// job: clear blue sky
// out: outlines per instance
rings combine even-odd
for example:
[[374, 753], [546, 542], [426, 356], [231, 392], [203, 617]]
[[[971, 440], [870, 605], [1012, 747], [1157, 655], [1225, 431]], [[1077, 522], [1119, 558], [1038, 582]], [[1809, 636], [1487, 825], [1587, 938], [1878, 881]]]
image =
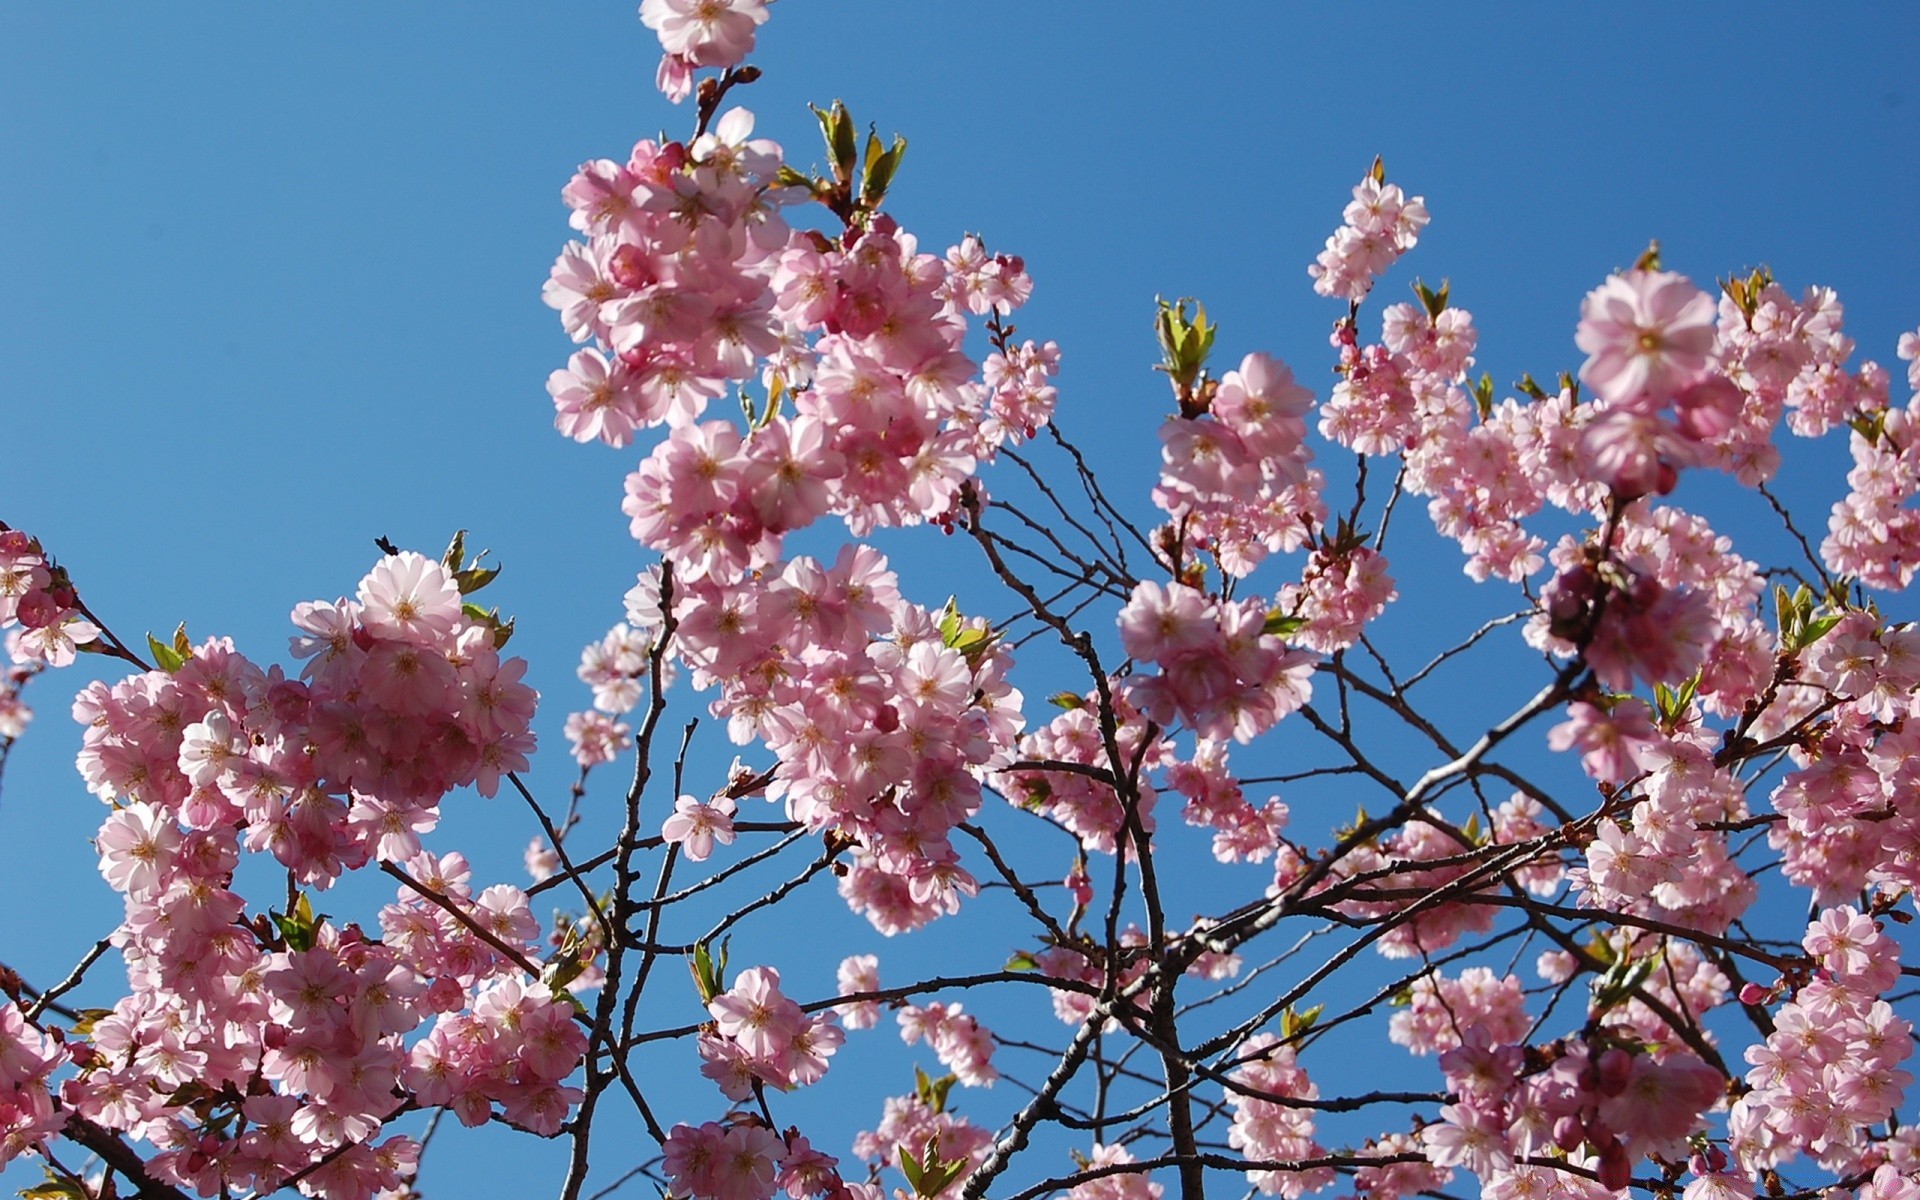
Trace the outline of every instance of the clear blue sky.
[[[568, 231], [557, 193], [575, 164], [691, 121], [651, 92], [656, 47], [629, 2], [514, 4], [11, 4], [0, 14], [0, 518], [40, 535], [123, 636], [188, 622], [193, 635], [229, 634], [263, 662], [281, 656], [293, 603], [347, 593], [375, 557], [374, 536], [433, 551], [459, 526], [507, 567], [487, 599], [518, 615], [549, 749], [534, 778], [551, 794], [565, 786], [561, 720], [587, 698], [571, 676], [579, 648], [620, 616], [619, 596], [643, 562], [616, 507], [634, 453], [576, 446], [554, 435], [544, 381], [570, 348], [538, 290]], [[1200, 295], [1223, 326], [1222, 351], [1273, 350], [1325, 395], [1326, 330], [1339, 307], [1311, 293], [1305, 270], [1374, 154], [1434, 213], [1423, 243], [1384, 286], [1397, 299], [1412, 275], [1452, 279], [1454, 301], [1478, 317], [1481, 365], [1502, 382], [1576, 367], [1571, 337], [1580, 296], [1658, 236], [1670, 267], [1706, 280], [1765, 262], [1793, 289], [1815, 282], [1838, 288], [1863, 355], [1892, 364], [1895, 337], [1920, 322], [1920, 95], [1911, 81], [1920, 10], [1905, 4], [1396, 5], [1368, 11], [1255, 2], [1207, 5], [783, 0], [762, 33], [763, 80], [740, 97], [802, 166], [819, 158], [808, 102], [844, 98], [857, 118], [912, 141], [892, 208], [934, 250], [970, 230], [1027, 259], [1038, 286], [1021, 328], [1065, 348], [1061, 420], [1132, 481], [1151, 468], [1166, 393], [1150, 366], [1152, 296]], [[102, 815], [70, 769], [78, 737], [63, 711], [80, 673], [35, 684], [36, 723], [8, 766], [0, 819], [0, 958], [46, 981], [119, 918], [86, 841]], [[541, 1194], [559, 1179], [552, 1147], [431, 1158], [425, 1185], [439, 1195]], [[469, 847], [483, 877], [519, 881], [520, 813], [453, 802], [440, 844]], [[1818, 527], [1841, 486], [1839, 450], [1828, 446], [1814, 473], [1783, 482]], [[934, 605], [955, 586], [938, 549], [909, 562], [908, 587]], [[693, 1093], [686, 1112], [717, 1113], [717, 1096]], [[829, 960], [793, 970], [819, 981]]]

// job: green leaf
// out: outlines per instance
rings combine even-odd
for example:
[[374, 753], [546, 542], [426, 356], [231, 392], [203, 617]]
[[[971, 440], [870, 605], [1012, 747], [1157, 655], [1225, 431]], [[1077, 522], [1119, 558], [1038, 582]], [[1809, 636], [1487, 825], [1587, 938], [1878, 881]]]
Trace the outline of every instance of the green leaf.
[[1048, 697], [1048, 702], [1060, 708], [1068, 710], [1076, 710], [1083, 709], [1086, 705], [1085, 699], [1081, 695], [1067, 691], [1061, 691]]
[[91, 1200], [89, 1193], [76, 1181], [56, 1174], [51, 1167], [43, 1167], [48, 1182], [19, 1190], [17, 1195], [25, 1200]]
[[583, 945], [578, 925], [569, 924], [561, 945], [555, 956], [543, 966], [542, 981], [556, 998], [563, 994], [568, 985], [584, 973], [585, 961], [582, 953]]
[[867, 159], [862, 182], [862, 202], [871, 207], [877, 207], [883, 199], [897, 172], [907, 145], [906, 140], [896, 135], [890, 148], [877, 154], [878, 140], [870, 136]]
[[1263, 624], [1263, 634], [1285, 638], [1291, 635], [1307, 625], [1307, 618], [1296, 615], [1290, 615], [1276, 609], [1269, 612]]
[[1604, 1014], [1626, 999], [1648, 979], [1658, 964], [1658, 955], [1649, 955], [1640, 959], [1616, 959], [1605, 974], [1594, 985], [1594, 1012]]
[[316, 917], [307, 896], [302, 892], [289, 914], [270, 914], [289, 950], [302, 951], [310, 950], [314, 944], [321, 917]]
[[499, 576], [501, 568], [484, 568], [475, 566], [454, 573], [453, 578], [459, 591], [463, 596], [481, 590]]
[[1015, 971], [1022, 972], [1038, 970], [1041, 965], [1036, 957], [1027, 951], [1018, 951], [1009, 958], [1003, 969], [1007, 971]]
[[901, 1169], [917, 1196], [930, 1198], [936, 1196], [957, 1179], [966, 1166], [966, 1159], [948, 1161], [938, 1158], [937, 1139], [930, 1136], [919, 1161], [908, 1155], [903, 1147], [899, 1151]]
[[904, 1147], [900, 1147], [898, 1151], [900, 1168], [916, 1195], [928, 1195], [924, 1188], [924, 1177], [918, 1164], [906, 1151]]
[[1494, 384], [1491, 375], [1483, 372], [1479, 379], [1473, 383], [1472, 390], [1479, 416], [1484, 421], [1490, 417], [1493, 407]]
[[1448, 306], [1451, 281], [1445, 280], [1437, 291], [1427, 288], [1423, 281], [1416, 279], [1412, 285], [1417, 297], [1431, 320], [1436, 320]]
[[86, 1008], [77, 1011], [78, 1019], [71, 1025], [71, 1032], [76, 1035], [85, 1036], [91, 1033], [97, 1022], [113, 1014], [114, 1009]]
[[695, 944], [691, 960], [689, 964], [702, 1005], [709, 1004], [725, 990], [721, 978], [707, 943], [703, 941]]
[[1309, 1031], [1324, 1011], [1323, 1003], [1305, 1010], [1297, 1011], [1291, 1006], [1282, 1014], [1281, 1031], [1283, 1040], [1291, 1040]]
[[161, 670], [170, 674], [178, 672], [184, 664], [186, 657], [167, 644], [161, 642], [149, 633], [147, 637], [147, 644], [156, 666]]
[[1615, 962], [1616, 956], [1613, 945], [1606, 938], [1597, 933], [1584, 945], [1588, 954], [1604, 964], [1611, 964]]
[[1808, 622], [1801, 632], [1798, 642], [1798, 647], [1803, 648], [1816, 642], [1839, 623], [1843, 618], [1843, 614], [1831, 614], [1815, 618]]
[[915, 1094], [920, 1101], [936, 1114], [944, 1112], [951, 1089], [957, 1081], [956, 1075], [948, 1074], [936, 1079], [931, 1077], [916, 1064], [915, 1069]]
[[465, 564], [465, 548], [464, 541], [466, 530], [462, 529], [456, 531], [443, 555], [441, 562], [450, 575], [459, 572]]
[[851, 182], [858, 154], [855, 129], [850, 115], [843, 102], [836, 98], [831, 109], [825, 111], [810, 105], [820, 125], [829, 159], [836, 181], [844, 185]]
[[[1183, 392], [1193, 388], [1213, 347], [1218, 327], [1209, 323], [1204, 305], [1185, 297], [1174, 304], [1156, 297], [1156, 335], [1161, 348], [1163, 361], [1159, 369], [1165, 372]], [[1193, 305], [1196, 311], [1193, 317], [1188, 316], [1188, 305]]]

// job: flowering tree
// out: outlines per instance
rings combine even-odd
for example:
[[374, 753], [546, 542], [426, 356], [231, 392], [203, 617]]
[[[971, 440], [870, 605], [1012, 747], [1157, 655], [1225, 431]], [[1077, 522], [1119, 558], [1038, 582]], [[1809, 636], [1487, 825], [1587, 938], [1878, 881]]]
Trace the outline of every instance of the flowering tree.
[[[1920, 460], [1887, 371], [1853, 357], [1832, 292], [1791, 293], [1762, 269], [1704, 289], [1647, 254], [1588, 293], [1574, 337], [1578, 370], [1505, 396], [1475, 367], [1476, 329], [1445, 287], [1373, 309], [1374, 283], [1420, 240], [1429, 212], [1372, 164], [1308, 275], [1331, 306], [1334, 388], [1321, 400], [1270, 354], [1226, 355], [1202, 305], [1160, 300], [1154, 324], [1171, 403], [1148, 520], [1054, 422], [1059, 349], [1011, 323], [1034, 287], [1023, 261], [972, 235], [933, 255], [885, 210], [907, 144], [865, 134], [842, 105], [816, 109], [825, 166], [804, 171], [739, 108], [765, 0], [645, 0], [667, 98], [691, 102], [691, 134], [585, 164], [562, 191], [575, 229], [544, 290], [579, 349], [548, 382], [560, 434], [644, 451], [622, 507], [651, 561], [579, 668], [594, 704], [565, 722], [580, 780], [563, 804], [526, 784], [535, 702], [506, 617], [475, 599], [499, 574], [458, 537], [437, 557], [388, 544], [352, 594], [297, 605], [289, 660], [256, 662], [224, 638], [125, 638], [30, 532], [0, 526], [0, 613], [14, 665], [0, 689], [0, 756], [27, 727], [21, 688], [90, 652], [135, 672], [80, 691], [81, 778], [109, 810], [94, 843], [127, 919], [60, 980], [0, 979], [0, 1158], [40, 1160], [39, 1196], [414, 1195], [427, 1118], [566, 1140], [568, 1200], [646, 1176], [675, 1198], [1149, 1198], [1249, 1186], [1264, 1194], [1445, 1195], [1473, 1180], [1486, 1196], [1916, 1194], [1920, 1151], [1901, 1114], [1912, 1040], [1898, 927], [1912, 919], [1920, 633], [1880, 611], [1920, 565]], [[890, 937], [972, 922], [963, 957], [902, 975], [872, 955], [846, 955], [833, 994], [788, 994], [778, 961], [730, 962], [730, 936], [830, 878], [845, 903]], [[1398, 664], [1372, 633], [1391, 604], [1413, 497], [1489, 599], [1430, 661]], [[852, 1147], [828, 1144], [808, 1091], [884, 1017], [941, 1064], [884, 1077]], [[464, 787], [524, 806], [531, 886], [482, 882], [432, 831]], [[1770, 493], [1784, 437], [1846, 436], [1855, 465], [1818, 543]], [[978, 596], [912, 597], [875, 531], [918, 527], [979, 564]], [[1771, 502], [1779, 534], [1738, 546], [1668, 496], [1713, 472]], [[579, 806], [612, 766], [628, 767], [612, 844], [584, 844]], [[1434, 1061], [1386, 1082], [1347, 1068], [1355, 1047], [1386, 1041]], [[389, 876], [394, 899], [361, 915], [322, 897], [354, 872]], [[1275, 790], [1360, 803], [1351, 819], [1294, 819]], [[1486, 721], [1431, 685], [1481, 661]], [[126, 970], [111, 1007], [71, 1007], [116, 957]], [[740, 748], [730, 766], [694, 749], [706, 716]], [[1897, 348], [1920, 392], [1920, 333]]]

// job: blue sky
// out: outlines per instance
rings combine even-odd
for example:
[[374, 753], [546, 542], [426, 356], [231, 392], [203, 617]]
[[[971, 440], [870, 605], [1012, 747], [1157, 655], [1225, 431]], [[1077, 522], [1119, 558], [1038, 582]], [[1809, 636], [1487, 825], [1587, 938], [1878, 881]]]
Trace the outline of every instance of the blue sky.
[[[575, 164], [691, 123], [650, 89], [656, 48], [627, 3], [530, 4], [6, 5], [0, 15], [0, 518], [42, 536], [115, 628], [231, 635], [263, 662], [280, 657], [293, 603], [347, 593], [375, 558], [375, 536], [434, 551], [460, 526], [507, 568], [487, 599], [518, 615], [549, 751], [534, 778], [552, 794], [565, 787], [560, 722], [587, 697], [571, 676], [580, 646], [620, 617], [619, 597], [643, 562], [616, 507], [633, 455], [555, 436], [543, 382], [570, 347], [538, 289], [568, 232], [558, 193]], [[1579, 297], [1658, 236], [1670, 267], [1707, 280], [1765, 262], [1791, 287], [1837, 287], [1862, 354], [1892, 364], [1894, 338], [1920, 321], [1920, 180], [1912, 67], [1920, 10], [1907, 5], [1393, 5], [1362, 12], [1260, 3], [1189, 6], [783, 0], [761, 36], [766, 79], [740, 96], [800, 165], [819, 159], [808, 103], [844, 98], [857, 118], [912, 142], [891, 206], [936, 251], [970, 230], [1027, 259], [1038, 287], [1021, 329], [1064, 347], [1061, 422], [1128, 483], [1151, 471], [1166, 393], [1150, 367], [1152, 296], [1198, 295], [1222, 325], [1223, 366], [1253, 348], [1278, 353], [1324, 396], [1331, 303], [1312, 294], [1305, 271], [1373, 155], [1434, 213], [1425, 237], [1380, 293], [1398, 300], [1411, 277], [1444, 278], [1481, 328], [1480, 365], [1502, 381], [1572, 369]], [[0, 960], [49, 980], [118, 918], [86, 842], [101, 815], [70, 769], [78, 737], [62, 710], [81, 677], [71, 672], [33, 685], [38, 721], [9, 763], [0, 813]], [[474, 803], [446, 825], [488, 878], [519, 880], [520, 815]], [[483, 1159], [489, 1186], [455, 1188], [464, 1155], [430, 1159], [428, 1187], [492, 1195], [553, 1186], [555, 1157], [544, 1149]], [[1843, 484], [1838, 442], [1813, 448], [1781, 484], [1816, 528]], [[897, 541], [915, 597], [934, 605], [967, 579], [937, 539]], [[1474, 598], [1440, 557], [1438, 595]]]

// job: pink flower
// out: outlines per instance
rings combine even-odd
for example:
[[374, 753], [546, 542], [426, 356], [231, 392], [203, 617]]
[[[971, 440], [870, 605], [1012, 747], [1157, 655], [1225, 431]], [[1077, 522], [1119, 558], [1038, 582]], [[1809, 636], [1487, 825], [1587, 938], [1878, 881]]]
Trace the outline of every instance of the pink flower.
[[688, 858], [694, 861], [705, 861], [711, 854], [715, 843], [732, 844], [735, 834], [732, 817], [737, 805], [731, 798], [723, 795], [714, 798], [711, 803], [704, 803], [687, 794], [677, 798], [675, 813], [666, 819], [662, 827], [662, 837], [668, 843], [681, 845]]
[[[839, 994], [845, 995], [877, 991], [880, 987], [877, 955], [857, 955], [845, 958], [838, 968], [837, 977]], [[840, 1015], [843, 1024], [849, 1029], [867, 1029], [877, 1024], [879, 1009], [877, 1002], [863, 1001], [840, 1006], [836, 1010]]]
[[1677, 273], [1637, 270], [1613, 276], [1585, 298], [1575, 344], [1590, 356], [1580, 370], [1580, 379], [1610, 403], [1623, 404], [1645, 399], [1664, 401], [1693, 380], [1705, 367], [1714, 342], [1715, 305], [1712, 298]]
[[644, 0], [639, 9], [641, 22], [657, 34], [665, 51], [692, 66], [723, 67], [739, 63], [753, 48], [756, 28], [768, 19], [767, 0]]
[[767, 1059], [779, 1054], [808, 1023], [800, 1007], [781, 993], [779, 972], [769, 967], [755, 967], [742, 972], [730, 989], [710, 1002], [708, 1007], [721, 1035], [734, 1041], [753, 1057]]
[[1592, 778], [1606, 783], [1621, 784], [1641, 770], [1655, 765], [1661, 740], [1652, 723], [1650, 711], [1642, 700], [1628, 699], [1606, 711], [1584, 701], [1574, 701], [1567, 706], [1568, 721], [1549, 731], [1549, 746], [1558, 752], [1577, 747], [1582, 752], [1582, 765]]
[[361, 622], [372, 634], [433, 647], [448, 642], [461, 613], [461, 594], [443, 564], [410, 550], [384, 557], [360, 583], [358, 594], [362, 607]]
[[157, 888], [181, 842], [180, 832], [170, 817], [146, 803], [134, 803], [107, 818], [95, 840], [100, 856], [100, 869], [110, 886], [135, 898], [148, 896]]

